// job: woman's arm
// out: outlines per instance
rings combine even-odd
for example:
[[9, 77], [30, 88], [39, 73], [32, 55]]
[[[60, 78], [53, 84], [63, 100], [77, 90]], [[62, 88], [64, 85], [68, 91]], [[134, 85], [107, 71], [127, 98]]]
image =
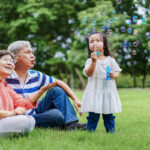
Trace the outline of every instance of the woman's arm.
[[25, 113], [26, 109], [22, 107], [18, 107], [14, 110], [10, 111], [0, 110], [0, 118], [3, 118], [17, 115], [23, 115]]
[[0, 110], [0, 118], [10, 117], [11, 116], [15, 116], [16, 114], [15, 110], [9, 111]]
[[33, 105], [36, 104], [36, 103], [38, 100], [44, 93], [45, 92], [51, 88], [54, 88], [52, 87], [56, 86], [56, 82], [53, 82], [55, 83], [49, 84], [40, 88], [33, 96], [29, 97], [31, 101], [31, 102]]
[[13, 97], [14, 104], [14, 108], [21, 107], [25, 107], [23, 108], [30, 109], [36, 107], [38, 99], [41, 97], [44, 92], [53, 87], [57, 84], [55, 83], [51, 83], [53, 84], [49, 84], [40, 88], [36, 93], [31, 96], [27, 98], [24, 98], [22, 97], [18, 94], [12, 89], [10, 87], [10, 91], [11, 97]]

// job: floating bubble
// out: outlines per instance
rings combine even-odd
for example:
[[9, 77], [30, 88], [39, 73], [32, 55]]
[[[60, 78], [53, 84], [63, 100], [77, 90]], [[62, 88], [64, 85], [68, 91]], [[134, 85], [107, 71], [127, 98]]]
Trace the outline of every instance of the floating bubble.
[[131, 34], [133, 29], [131, 28], [129, 28], [128, 27], [127, 32]]
[[147, 32], [146, 34], [147, 38], [150, 38], [150, 32]]
[[137, 23], [138, 19], [138, 16], [133, 16], [132, 19], [134, 23]]
[[112, 36], [112, 30], [109, 30], [105, 33], [108, 33], [106, 34]]
[[117, 5], [118, 4], [121, 4], [122, 2], [122, 0], [116, 0]]
[[112, 13], [115, 14], [116, 12], [116, 10], [112, 10]]
[[126, 27], [122, 26], [124, 27], [121, 27], [121, 32], [126, 32]]
[[88, 17], [86, 16], [82, 17], [85, 19], [83, 20], [87, 20]]
[[86, 20], [82, 20], [82, 24], [86, 24]]
[[139, 33], [137, 32], [139, 31], [135, 30], [132, 32], [136, 35]]
[[85, 34], [88, 34], [89, 33], [88, 28], [85, 28], [84, 31]]
[[138, 46], [137, 42], [133, 42], [133, 46], [136, 47]]
[[147, 23], [147, 19], [148, 18], [144, 17], [142, 19], [142, 24], [146, 24]]
[[92, 22], [93, 27], [94, 26], [96, 25], [96, 21], [94, 19]]
[[123, 42], [122, 45], [123, 48], [126, 48], [127, 46], [127, 42]]
[[128, 43], [128, 46], [131, 47], [132, 47], [132, 43]]
[[96, 32], [95, 29], [95, 27], [92, 27], [92, 33]]
[[107, 22], [109, 24], [111, 24], [113, 19], [111, 18], [109, 18]]
[[107, 31], [111, 29], [111, 26], [109, 25], [107, 25], [106, 28]]
[[101, 26], [101, 29], [104, 30], [105, 30], [105, 26]]
[[137, 51], [136, 53], [136, 50], [133, 50], [132, 53], [134, 55], [136, 55]]
[[140, 41], [137, 41], [138, 46], [140, 43]]
[[106, 25], [106, 21], [103, 21], [102, 24], [105, 25]]
[[132, 21], [133, 20], [130, 19], [126, 20], [126, 22], [129, 26], [130, 25], [132, 24]]

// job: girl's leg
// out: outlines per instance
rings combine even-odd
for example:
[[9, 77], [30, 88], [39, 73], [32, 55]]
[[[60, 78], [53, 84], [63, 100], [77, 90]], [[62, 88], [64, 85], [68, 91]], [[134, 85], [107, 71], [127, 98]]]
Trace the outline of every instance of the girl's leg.
[[88, 121], [87, 126], [87, 130], [91, 131], [95, 131], [97, 126], [97, 124], [99, 120], [100, 114], [95, 113], [91, 112], [89, 112], [89, 116], [87, 118]]
[[22, 115], [16, 115], [18, 116], [7, 117], [3, 119], [0, 120], [0, 137], [9, 137], [14, 136], [19, 134], [24, 135], [22, 134], [28, 133], [34, 129], [35, 124], [35, 120], [32, 116]]
[[111, 133], [115, 132], [115, 119], [114, 121], [115, 117], [115, 116], [112, 115], [114, 114], [103, 114], [104, 125], [107, 133], [109, 132], [113, 132]]

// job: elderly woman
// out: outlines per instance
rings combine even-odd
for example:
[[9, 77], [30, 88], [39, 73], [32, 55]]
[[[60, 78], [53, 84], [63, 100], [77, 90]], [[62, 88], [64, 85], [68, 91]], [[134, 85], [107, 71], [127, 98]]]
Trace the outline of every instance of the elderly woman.
[[14, 63], [14, 58], [12, 54], [8, 51], [4, 50], [0, 50], [0, 137], [3, 137], [27, 133], [33, 130], [35, 125], [35, 121], [33, 117], [32, 116], [24, 115], [25, 111], [29, 109], [33, 108], [37, 106], [37, 102], [41, 95], [47, 90], [55, 86], [55, 83], [51, 84], [47, 84], [49, 85], [43, 87], [37, 92], [32, 96], [31, 96], [28, 98], [23, 98], [16, 93], [12, 88], [8, 86], [5, 80], [13, 71], [15, 66]]

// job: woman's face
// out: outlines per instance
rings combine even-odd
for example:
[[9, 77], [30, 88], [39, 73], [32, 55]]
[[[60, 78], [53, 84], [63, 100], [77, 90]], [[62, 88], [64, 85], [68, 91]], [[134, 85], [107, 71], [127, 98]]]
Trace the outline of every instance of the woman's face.
[[15, 65], [14, 62], [14, 61], [10, 55], [5, 55], [1, 57], [0, 60], [0, 76], [4, 78], [9, 77], [7, 76], [11, 75], [14, 70]]
[[103, 43], [103, 37], [99, 34], [92, 34], [89, 38], [89, 46], [90, 50], [94, 52], [95, 51], [103, 51], [104, 44]]

